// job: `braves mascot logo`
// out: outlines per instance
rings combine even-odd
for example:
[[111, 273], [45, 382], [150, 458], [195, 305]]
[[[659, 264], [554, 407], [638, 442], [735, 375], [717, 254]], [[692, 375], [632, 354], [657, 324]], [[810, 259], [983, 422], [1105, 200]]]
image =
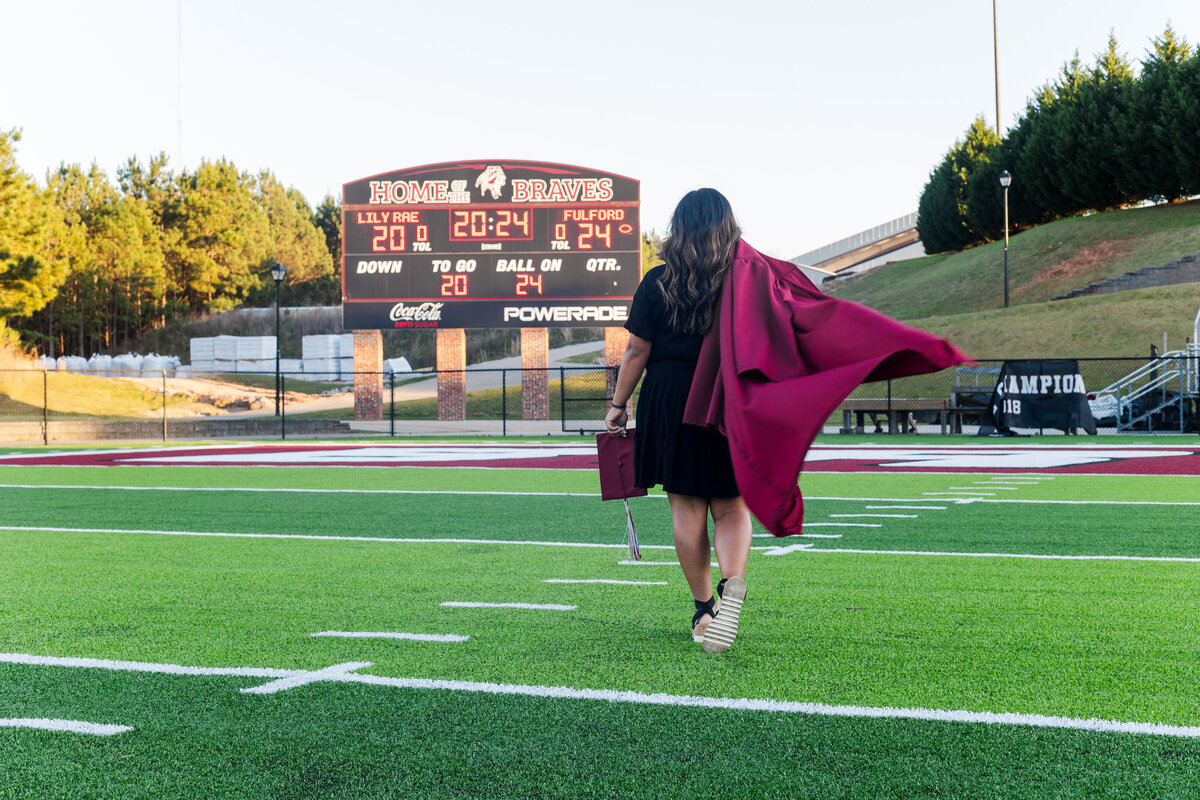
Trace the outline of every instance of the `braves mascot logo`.
[[503, 189], [507, 182], [507, 178], [502, 168], [497, 165], [487, 166], [475, 181], [476, 188], [480, 190], [481, 195], [490, 193], [494, 200], [499, 200]]

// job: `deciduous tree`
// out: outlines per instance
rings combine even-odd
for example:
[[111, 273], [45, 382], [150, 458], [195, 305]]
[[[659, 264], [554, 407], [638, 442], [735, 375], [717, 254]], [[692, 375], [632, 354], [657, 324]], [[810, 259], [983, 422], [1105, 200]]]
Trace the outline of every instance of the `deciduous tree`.
[[54, 236], [53, 211], [45, 192], [38, 187], [33, 179], [19, 169], [15, 157], [15, 144], [21, 139], [19, 130], [0, 131], [0, 338], [10, 340], [16, 338], [10, 331], [8, 323], [11, 318], [27, 317], [42, 308], [55, 297], [66, 275], [67, 265], [48, 256], [48, 248]]

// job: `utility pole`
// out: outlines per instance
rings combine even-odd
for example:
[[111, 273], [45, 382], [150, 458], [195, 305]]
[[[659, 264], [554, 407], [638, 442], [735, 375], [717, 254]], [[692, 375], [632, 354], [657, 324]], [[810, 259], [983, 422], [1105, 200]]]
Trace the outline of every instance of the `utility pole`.
[[997, 1], [993, 0], [993, 21], [994, 45], [995, 98], [996, 110], [996, 130], [999, 137], [1003, 138], [1000, 107], [999, 82], [998, 49]]
[[183, 168], [182, 148], [183, 132], [182, 97], [182, 0], [177, 0], [177, 104], [178, 116], [177, 149], [177, 160], [176, 171], [181, 173]]

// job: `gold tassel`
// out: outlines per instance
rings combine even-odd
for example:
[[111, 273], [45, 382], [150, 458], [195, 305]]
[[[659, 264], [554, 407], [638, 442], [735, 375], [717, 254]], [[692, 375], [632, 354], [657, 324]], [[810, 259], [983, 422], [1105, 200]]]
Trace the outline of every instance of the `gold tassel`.
[[642, 558], [636, 532], [629, 507], [628, 498], [624, 498], [627, 526], [626, 535], [629, 557], [633, 560], [639, 560]]

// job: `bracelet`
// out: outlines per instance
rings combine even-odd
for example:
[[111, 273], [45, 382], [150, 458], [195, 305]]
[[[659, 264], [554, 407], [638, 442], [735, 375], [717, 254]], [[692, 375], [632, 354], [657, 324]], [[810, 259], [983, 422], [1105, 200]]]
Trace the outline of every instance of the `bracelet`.
[[619, 405], [615, 403], [610, 401], [610, 408], [616, 408], [624, 410], [627, 404], [628, 403]]

